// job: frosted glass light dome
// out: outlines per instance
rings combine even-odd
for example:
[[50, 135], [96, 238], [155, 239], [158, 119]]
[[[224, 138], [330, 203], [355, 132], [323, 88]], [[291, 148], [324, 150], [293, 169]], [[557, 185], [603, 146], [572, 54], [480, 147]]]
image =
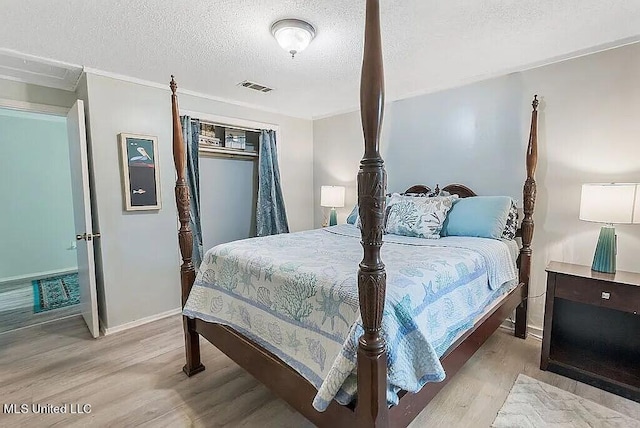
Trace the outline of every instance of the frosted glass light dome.
[[282, 48], [291, 54], [292, 58], [298, 53], [306, 49], [315, 36], [316, 32], [314, 27], [310, 24], [304, 21], [297, 19], [286, 19], [275, 22], [270, 29], [274, 37]]

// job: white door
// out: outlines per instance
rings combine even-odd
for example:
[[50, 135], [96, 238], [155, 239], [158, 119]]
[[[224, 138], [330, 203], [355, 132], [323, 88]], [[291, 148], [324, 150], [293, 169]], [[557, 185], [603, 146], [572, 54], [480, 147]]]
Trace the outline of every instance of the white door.
[[80, 302], [82, 315], [90, 331], [94, 338], [99, 336], [94, 251], [94, 239], [100, 235], [94, 236], [92, 223], [86, 135], [84, 107], [82, 100], [78, 100], [72, 107], [67, 116], [67, 129], [68, 133], [74, 217], [77, 245], [77, 257], [80, 291]]

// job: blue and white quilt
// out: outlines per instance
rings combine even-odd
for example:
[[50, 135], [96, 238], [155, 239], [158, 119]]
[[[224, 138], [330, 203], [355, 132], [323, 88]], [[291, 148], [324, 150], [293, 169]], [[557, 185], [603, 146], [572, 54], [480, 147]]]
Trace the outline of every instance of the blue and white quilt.
[[[322, 229], [243, 240], [217, 246], [206, 253], [183, 313], [187, 316], [227, 325], [258, 343], [290, 365], [318, 389], [313, 405], [319, 411], [325, 410], [333, 398], [343, 405], [349, 403], [356, 394], [356, 366], [357, 342], [362, 332], [357, 292], [357, 267], [362, 258], [359, 229], [351, 225], [340, 225]], [[515, 286], [517, 275], [515, 263], [518, 250], [516, 242], [480, 238], [450, 237], [433, 240], [385, 234], [382, 256], [387, 272], [386, 302], [383, 318], [383, 334], [387, 344], [388, 366], [388, 403], [397, 404], [399, 390], [417, 392], [425, 383], [441, 381], [446, 377], [439, 358], [458, 337], [472, 326], [477, 318], [497, 299]]]

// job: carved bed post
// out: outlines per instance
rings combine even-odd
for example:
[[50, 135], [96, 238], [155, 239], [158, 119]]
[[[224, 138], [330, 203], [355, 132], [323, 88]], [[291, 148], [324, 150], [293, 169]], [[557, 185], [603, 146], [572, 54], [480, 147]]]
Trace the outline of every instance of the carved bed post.
[[[183, 139], [176, 92], [177, 85], [172, 74], [170, 85], [172, 96], [173, 154], [177, 177], [175, 188], [175, 193], [178, 216], [180, 226], [178, 234], [180, 250], [183, 262], [180, 269], [181, 279], [182, 305], [184, 307], [195, 279], [195, 270], [192, 261], [193, 237], [190, 225], [190, 201], [189, 190], [186, 180], [186, 151]], [[201, 372], [205, 368], [201, 363], [200, 356], [199, 335], [195, 330], [194, 321], [183, 316], [183, 322], [185, 337], [186, 363], [182, 370], [189, 376]]]
[[520, 258], [519, 281], [524, 284], [523, 291], [523, 301], [516, 309], [515, 336], [522, 338], [526, 338], [527, 332], [527, 313], [528, 289], [530, 276], [532, 251], [531, 247], [531, 243], [533, 236], [534, 226], [533, 215], [536, 197], [536, 183], [534, 178], [536, 169], [538, 156], [537, 151], [537, 109], [539, 102], [536, 94], [532, 103], [533, 110], [532, 110], [530, 134], [526, 157], [527, 178], [524, 185], [523, 194], [524, 216], [521, 227], [522, 231], [522, 247], [520, 251]]
[[384, 106], [384, 79], [380, 27], [379, 0], [367, 0], [364, 47], [360, 95], [361, 114], [365, 148], [358, 175], [358, 200], [361, 223], [361, 233], [364, 255], [358, 271], [358, 284], [359, 302], [364, 331], [359, 340], [357, 358], [357, 374], [358, 396], [356, 411], [358, 426], [367, 427], [382, 427], [389, 425], [389, 413], [386, 399], [387, 377], [387, 361], [384, 341], [380, 332], [385, 299], [386, 279], [385, 267], [380, 257], [383, 235], [383, 225], [385, 205], [386, 174], [382, 157], [379, 152], [379, 142]]

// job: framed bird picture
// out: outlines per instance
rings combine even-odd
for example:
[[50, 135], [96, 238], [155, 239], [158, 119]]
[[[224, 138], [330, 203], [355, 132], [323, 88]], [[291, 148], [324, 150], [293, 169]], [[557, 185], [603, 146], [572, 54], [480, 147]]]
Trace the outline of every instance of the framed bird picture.
[[119, 133], [118, 138], [121, 156], [124, 205], [125, 211], [159, 210], [161, 206], [159, 166], [157, 157], [158, 151], [157, 137], [123, 133]]

